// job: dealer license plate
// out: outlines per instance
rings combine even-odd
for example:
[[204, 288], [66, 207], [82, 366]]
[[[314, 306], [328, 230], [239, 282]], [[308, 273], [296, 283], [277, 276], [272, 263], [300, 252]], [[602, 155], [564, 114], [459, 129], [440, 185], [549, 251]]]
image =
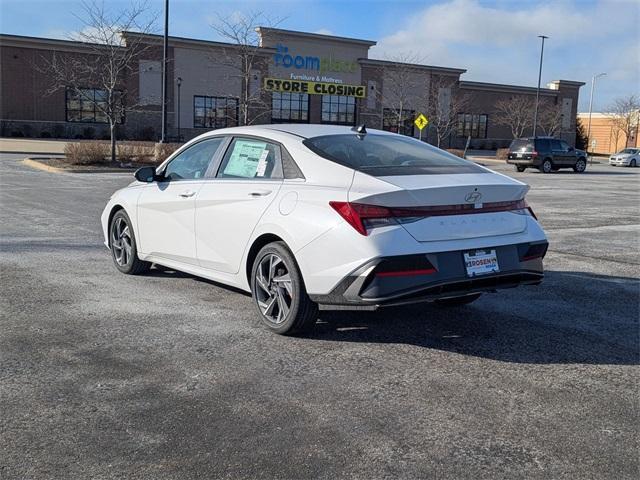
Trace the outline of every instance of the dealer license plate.
[[495, 250], [478, 250], [476, 251], [464, 253], [464, 258], [467, 275], [471, 277], [499, 272], [499, 267], [496, 252]]
[[516, 157], [518, 158], [522, 158], [523, 156], [523, 154], [521, 153], [517, 153]]

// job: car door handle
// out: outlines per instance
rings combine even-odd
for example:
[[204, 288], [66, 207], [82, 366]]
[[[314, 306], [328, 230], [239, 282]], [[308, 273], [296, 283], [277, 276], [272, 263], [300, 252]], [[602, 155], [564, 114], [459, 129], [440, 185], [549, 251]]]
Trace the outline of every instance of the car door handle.
[[249, 196], [254, 197], [268, 196], [271, 192], [271, 190], [261, 190], [257, 191], [254, 191], [249, 193]]
[[180, 197], [187, 198], [192, 197], [197, 192], [189, 190], [184, 192], [183, 192], [179, 194]]

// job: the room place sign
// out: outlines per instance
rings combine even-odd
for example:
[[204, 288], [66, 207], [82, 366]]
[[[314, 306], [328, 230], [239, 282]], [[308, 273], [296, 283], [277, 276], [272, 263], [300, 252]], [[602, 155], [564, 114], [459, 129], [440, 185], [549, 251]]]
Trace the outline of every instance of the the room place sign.
[[361, 86], [340, 84], [319, 82], [296, 80], [290, 80], [270, 78], [264, 78], [264, 89], [267, 91], [277, 92], [298, 93], [325, 95], [335, 95], [348, 96], [362, 98], [366, 98], [366, 90], [365, 86]]

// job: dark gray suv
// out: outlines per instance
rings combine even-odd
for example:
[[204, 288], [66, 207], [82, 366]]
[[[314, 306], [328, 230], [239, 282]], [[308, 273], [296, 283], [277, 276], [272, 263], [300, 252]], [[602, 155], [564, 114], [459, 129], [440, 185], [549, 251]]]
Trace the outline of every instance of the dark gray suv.
[[513, 140], [509, 148], [507, 163], [513, 164], [518, 172], [522, 172], [527, 168], [536, 168], [545, 173], [549, 173], [564, 168], [572, 168], [575, 172], [580, 173], [585, 171], [587, 163], [586, 153], [569, 146], [565, 141], [547, 137], [539, 137], [535, 138], [522, 138]]

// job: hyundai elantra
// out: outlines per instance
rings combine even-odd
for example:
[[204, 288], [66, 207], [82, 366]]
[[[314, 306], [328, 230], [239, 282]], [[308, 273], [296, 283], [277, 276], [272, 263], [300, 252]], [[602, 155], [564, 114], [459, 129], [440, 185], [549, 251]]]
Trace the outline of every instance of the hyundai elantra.
[[465, 305], [486, 293], [517, 286], [539, 284], [543, 277], [543, 260], [549, 243], [531, 208], [525, 202], [528, 185], [409, 137], [360, 127], [300, 124], [242, 127], [214, 130], [189, 141], [158, 167], [144, 167], [135, 172], [135, 182], [113, 194], [101, 217], [104, 238], [117, 269], [124, 274], [141, 274], [155, 264], [206, 278], [250, 292], [262, 322], [275, 333], [288, 334], [303, 332], [315, 324], [319, 305], [363, 309], [428, 301], [444, 306]]

